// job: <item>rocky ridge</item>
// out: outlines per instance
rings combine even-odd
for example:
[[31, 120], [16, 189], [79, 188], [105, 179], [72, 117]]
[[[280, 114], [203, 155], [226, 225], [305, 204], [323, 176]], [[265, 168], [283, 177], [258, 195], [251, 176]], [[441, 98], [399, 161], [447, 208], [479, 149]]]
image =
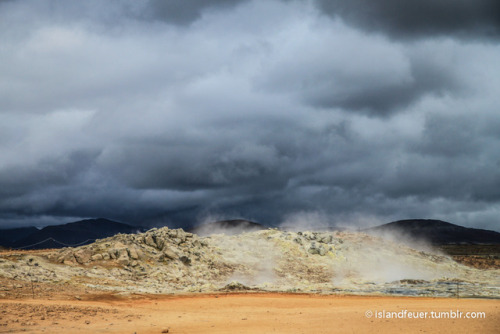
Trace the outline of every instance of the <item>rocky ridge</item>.
[[74, 248], [66, 248], [38, 254], [22, 254], [0, 255], [0, 276], [13, 280], [58, 284], [72, 284], [110, 291], [153, 293], [175, 293], [254, 290], [269, 291], [339, 293], [423, 295], [436, 296], [452, 296], [456, 289], [455, 285], [460, 284], [461, 296], [475, 296], [500, 297], [500, 270], [479, 270], [455, 263], [450, 257], [430, 252], [421, 251], [393, 242], [361, 233], [345, 232], [290, 232], [271, 229], [228, 236], [222, 234], [203, 237], [177, 229], [169, 229], [165, 227], [138, 234], [122, 234], [99, 240], [92, 244]]

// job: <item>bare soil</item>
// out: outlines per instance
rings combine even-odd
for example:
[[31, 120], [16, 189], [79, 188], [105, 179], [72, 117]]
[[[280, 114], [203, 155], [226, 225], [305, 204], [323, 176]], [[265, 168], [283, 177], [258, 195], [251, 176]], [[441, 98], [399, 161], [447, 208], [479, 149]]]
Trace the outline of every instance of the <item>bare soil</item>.
[[[133, 295], [121, 296], [116, 294], [88, 291], [82, 295], [76, 295], [71, 291], [60, 290], [51, 300], [17, 297], [0, 299], [0, 333], [128, 333], [132, 334], [161, 333], [365, 333], [379, 332], [385, 334], [398, 333], [498, 333], [500, 322], [500, 301], [491, 299], [465, 299], [431, 298], [312, 295], [308, 294], [256, 293], [204, 294], [176, 296], [170, 295]], [[366, 316], [366, 311], [399, 312], [403, 310], [414, 312], [440, 312], [454, 310], [465, 312], [485, 312], [486, 319], [384, 319]]]

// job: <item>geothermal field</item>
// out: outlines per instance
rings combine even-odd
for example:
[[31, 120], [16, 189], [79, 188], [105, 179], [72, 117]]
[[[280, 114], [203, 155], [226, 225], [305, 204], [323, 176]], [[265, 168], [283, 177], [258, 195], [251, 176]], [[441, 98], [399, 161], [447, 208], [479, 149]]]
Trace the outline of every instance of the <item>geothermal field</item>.
[[[232, 332], [228, 322], [236, 319], [226, 315], [237, 314], [238, 321], [247, 321], [247, 325], [241, 324], [241, 332], [265, 332], [274, 330], [286, 332], [330, 332], [326, 327], [337, 321], [353, 320], [344, 330], [348, 333], [354, 324], [366, 326], [387, 326], [386, 320], [369, 319], [364, 313], [367, 309], [396, 308], [400, 310], [412, 306], [423, 311], [435, 306], [439, 309], [454, 309], [461, 305], [474, 311], [486, 311], [488, 318], [458, 321], [454, 319], [427, 321], [432, 326], [456, 327], [454, 331], [483, 332], [500, 323], [500, 269], [478, 269], [458, 263], [428, 246], [407, 244], [357, 232], [295, 232], [270, 229], [233, 235], [216, 234], [203, 237], [182, 230], [163, 227], [138, 234], [121, 234], [80, 247], [55, 250], [21, 251], [5, 251], [0, 253], [1, 305], [0, 333], [21, 331], [36, 332], [110, 332], [149, 333]], [[413, 321], [409, 329], [423, 328], [425, 320]], [[327, 317], [317, 323], [315, 317]], [[194, 321], [203, 317], [207, 322]]]

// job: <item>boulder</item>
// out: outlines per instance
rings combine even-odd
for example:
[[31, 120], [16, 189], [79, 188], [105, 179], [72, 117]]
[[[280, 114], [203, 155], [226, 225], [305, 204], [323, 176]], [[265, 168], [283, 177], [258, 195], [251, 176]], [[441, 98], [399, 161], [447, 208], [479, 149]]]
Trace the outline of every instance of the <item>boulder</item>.
[[126, 257], [129, 258], [129, 254], [128, 253], [127, 248], [122, 248], [117, 250], [117, 256], [118, 258], [122, 257]]
[[89, 249], [83, 248], [85, 249], [80, 249], [74, 253], [74, 256], [77, 262], [81, 264], [84, 264], [89, 262], [93, 254], [91, 250]]
[[155, 239], [155, 243], [156, 243], [158, 249], [162, 250], [164, 248], [165, 244], [165, 240], [162, 238], [157, 236]]
[[70, 251], [66, 251], [61, 253], [60, 253], [58, 257], [57, 258], [57, 262], [62, 263], [66, 260], [69, 260], [71, 258], [73, 261], [74, 259], [74, 255]]
[[163, 251], [163, 255], [169, 259], [173, 259], [172, 260], [177, 258], [177, 254], [172, 251], [172, 250], [168, 248], [164, 248]]
[[330, 243], [334, 240], [333, 239], [332, 235], [328, 235], [323, 237], [320, 239], [320, 242], [325, 243]]
[[327, 253], [326, 249], [322, 246], [318, 246], [313, 242], [308, 250], [309, 253], [313, 255], [319, 254], [317, 255], [323, 256]]
[[131, 247], [127, 249], [129, 257], [134, 260], [140, 259], [139, 258], [139, 256], [136, 248], [135, 247]]
[[129, 258], [127, 253], [125, 252], [119, 256], [117, 260], [118, 262], [119, 263], [124, 266], [129, 264], [130, 262], [130, 258]]
[[156, 248], [157, 248], [157, 245], [154, 240], [152, 236], [151, 235], [147, 235], [144, 239], [144, 243], [149, 246]]
[[96, 254], [91, 256], [92, 261], [98, 261], [103, 260], [103, 255], [101, 254]]
[[319, 249], [314, 247], [310, 247], [308, 250], [309, 253], [313, 255], [318, 254], [319, 254]]
[[179, 258], [182, 263], [186, 265], [190, 265], [191, 263], [191, 259], [186, 256], [182, 256]]
[[249, 287], [244, 285], [241, 283], [236, 281], [232, 281], [221, 289], [219, 290], [228, 291], [240, 291], [251, 290], [253, 289]]

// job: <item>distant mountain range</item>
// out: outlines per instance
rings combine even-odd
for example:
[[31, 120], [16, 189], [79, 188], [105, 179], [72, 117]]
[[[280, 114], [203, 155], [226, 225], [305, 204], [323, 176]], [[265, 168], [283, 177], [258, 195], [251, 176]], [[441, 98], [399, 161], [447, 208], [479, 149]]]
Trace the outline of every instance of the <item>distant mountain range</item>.
[[133, 226], [101, 218], [96, 219], [90, 219], [59, 225], [48, 226], [41, 229], [33, 227], [0, 230], [0, 245], [11, 248], [35, 249], [52, 248], [60, 248], [68, 246], [82, 245], [94, 242], [97, 239], [105, 238], [120, 233], [135, 233], [144, 231], [142, 227]]
[[17, 228], [0, 230], [0, 245], [7, 247], [11, 247], [14, 243], [15, 242], [35, 233], [39, 231], [40, 230], [34, 227], [24, 227], [22, 228]]
[[384, 232], [395, 233], [414, 239], [426, 241], [435, 245], [458, 244], [500, 244], [500, 233], [488, 230], [472, 228], [468, 228], [439, 220], [425, 219], [412, 219], [410, 220], [402, 220], [393, 222], [368, 229], [364, 232], [386, 233]]
[[[0, 230], [0, 245], [9, 248], [36, 249], [69, 247], [91, 243], [98, 239], [109, 237], [119, 233], [132, 233], [145, 232], [145, 228], [117, 222], [102, 218], [90, 219], [59, 225], [48, 226], [41, 229], [31, 227]], [[439, 220], [423, 219], [413, 219], [397, 221], [364, 230], [364, 232], [378, 234], [391, 233], [408, 237], [412, 239], [422, 240], [436, 245], [457, 244], [500, 244], [500, 232], [464, 227]], [[187, 230], [200, 235], [208, 235], [216, 233], [235, 234], [266, 229], [269, 227], [256, 222], [240, 219], [219, 221], [200, 225]]]

